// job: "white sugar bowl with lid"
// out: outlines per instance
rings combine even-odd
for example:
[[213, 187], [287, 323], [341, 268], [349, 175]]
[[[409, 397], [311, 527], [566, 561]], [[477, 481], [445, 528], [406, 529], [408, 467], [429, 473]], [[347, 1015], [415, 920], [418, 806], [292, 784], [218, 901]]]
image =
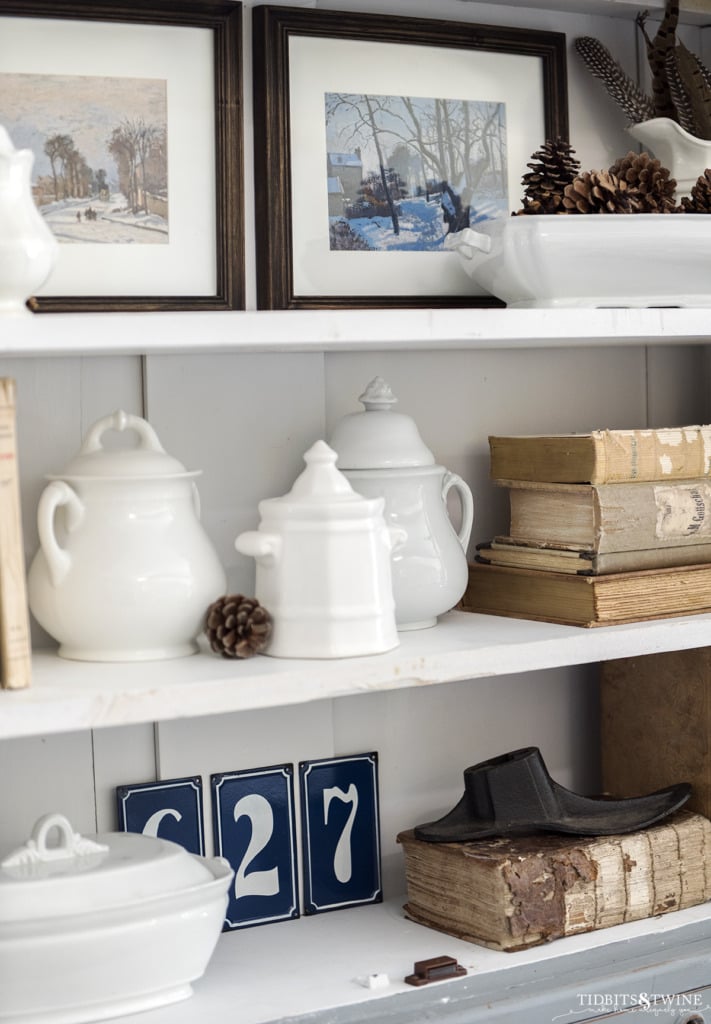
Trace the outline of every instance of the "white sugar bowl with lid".
[[192, 982], [204, 974], [223, 928], [233, 870], [224, 859], [200, 857], [167, 840], [133, 833], [105, 833], [89, 836], [77, 835], [64, 815], [48, 814], [37, 820], [28, 843], [13, 851], [3, 851], [0, 863], [0, 1024], [82, 1024], [155, 1008], [186, 999], [192, 994]]
[[256, 597], [273, 616], [273, 632], [264, 653], [271, 656], [301, 658], [337, 658], [382, 653], [398, 646], [390, 564], [391, 549], [405, 537], [398, 528], [388, 528], [383, 517], [383, 498], [368, 499], [356, 493], [336, 465], [336, 453], [321, 439], [304, 454], [305, 468], [286, 495], [259, 502], [260, 523], [258, 529], [240, 534], [234, 543], [239, 552], [256, 559]]
[[[434, 456], [424, 443], [413, 420], [408, 416], [394, 412], [392, 407], [397, 401], [388, 384], [380, 377], [375, 377], [360, 397], [365, 411], [346, 415], [337, 424], [328, 442], [338, 453], [338, 466], [357, 492], [369, 498], [382, 497], [385, 502], [385, 517], [388, 524], [405, 530], [406, 540], [392, 552], [392, 569], [397, 628], [401, 630], [424, 628], [435, 625], [438, 616], [454, 607], [463, 595], [468, 581], [467, 549], [473, 522], [473, 500], [470, 488], [461, 477], [436, 464]], [[451, 490], [457, 493], [461, 506], [461, 525], [456, 530], [448, 513], [447, 496]]]
[[[225, 572], [199, 518], [199, 500], [195, 479], [197, 475], [165, 452], [148, 421], [119, 411], [96, 422], [87, 433], [79, 451], [61, 473], [52, 476], [39, 501], [37, 516], [40, 546], [28, 573], [29, 605], [39, 624], [59, 642], [59, 655], [70, 659], [94, 661], [134, 661], [175, 658], [195, 653], [208, 605], [227, 590]], [[137, 440], [136, 446], [118, 449], [108, 448], [104, 440], [110, 431], [131, 432]]]

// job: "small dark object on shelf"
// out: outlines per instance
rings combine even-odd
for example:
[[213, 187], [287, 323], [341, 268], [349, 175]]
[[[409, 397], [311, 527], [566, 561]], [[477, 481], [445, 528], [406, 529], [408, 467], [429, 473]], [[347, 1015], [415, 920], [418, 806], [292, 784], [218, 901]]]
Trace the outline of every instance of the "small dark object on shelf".
[[424, 985], [467, 974], [467, 970], [459, 964], [455, 958], [443, 955], [414, 963], [414, 973], [404, 978], [405, 983], [416, 986]]
[[467, 842], [486, 837], [549, 832], [578, 835], [607, 835], [622, 834], [644, 828], [665, 818], [683, 805], [692, 793], [688, 783], [680, 783], [647, 795], [620, 799], [599, 799], [582, 796], [564, 788], [550, 777], [538, 747], [519, 749], [487, 760], [466, 769], [464, 773], [465, 791], [459, 803], [442, 819], [417, 826], [414, 831], [415, 838], [430, 842]]
[[264, 649], [268, 642], [272, 631], [272, 616], [256, 599], [239, 594], [222, 596], [213, 602], [207, 610], [205, 632], [212, 650], [226, 658], [248, 658]]

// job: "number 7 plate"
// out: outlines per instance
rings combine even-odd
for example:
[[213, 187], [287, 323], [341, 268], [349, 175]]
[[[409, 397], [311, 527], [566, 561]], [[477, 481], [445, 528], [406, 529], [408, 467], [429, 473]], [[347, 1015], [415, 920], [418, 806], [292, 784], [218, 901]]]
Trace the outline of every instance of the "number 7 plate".
[[300, 769], [305, 914], [311, 914], [382, 901], [377, 760], [376, 752], [359, 755], [301, 762]]
[[211, 775], [215, 854], [226, 858], [235, 871], [226, 916], [225, 929], [230, 930], [299, 917], [293, 782], [293, 765], [284, 765]]

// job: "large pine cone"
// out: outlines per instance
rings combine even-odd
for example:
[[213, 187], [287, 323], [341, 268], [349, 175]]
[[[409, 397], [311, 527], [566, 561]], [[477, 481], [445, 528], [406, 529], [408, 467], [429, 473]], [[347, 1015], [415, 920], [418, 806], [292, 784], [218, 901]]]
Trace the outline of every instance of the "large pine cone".
[[522, 182], [525, 188], [520, 214], [552, 214], [565, 212], [562, 207], [563, 195], [565, 186], [572, 182], [580, 170], [580, 162], [573, 156], [575, 152], [565, 140], [559, 138], [553, 141], [547, 140], [541, 149], [535, 152], [527, 165], [532, 171], [523, 175]]
[[681, 198], [681, 204], [677, 212], [700, 213], [711, 213], [711, 169], [706, 169], [703, 174], [697, 180], [695, 184], [692, 188], [690, 196], [685, 196]]
[[247, 658], [263, 649], [271, 636], [272, 620], [270, 613], [254, 598], [249, 598], [239, 594], [222, 596], [212, 603], [207, 610], [205, 632], [212, 650], [226, 658]]
[[563, 206], [566, 212], [573, 214], [606, 213], [628, 214], [639, 211], [639, 202], [633, 193], [629, 191], [627, 183], [612, 173], [601, 171], [584, 172], [576, 177], [564, 190]]
[[652, 158], [648, 152], [637, 153], [630, 151], [627, 155], [617, 160], [609, 169], [609, 173], [626, 182], [629, 191], [634, 193], [639, 203], [639, 209], [635, 212], [648, 213], [673, 213], [676, 207], [675, 192], [677, 184], [670, 171], [657, 159]]

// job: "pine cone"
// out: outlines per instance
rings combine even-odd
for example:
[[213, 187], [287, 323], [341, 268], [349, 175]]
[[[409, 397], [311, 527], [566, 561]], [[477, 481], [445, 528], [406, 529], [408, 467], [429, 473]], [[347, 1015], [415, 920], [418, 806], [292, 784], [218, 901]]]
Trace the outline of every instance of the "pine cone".
[[565, 212], [562, 208], [563, 194], [565, 186], [572, 182], [580, 170], [580, 162], [573, 156], [575, 152], [565, 140], [559, 138], [553, 141], [547, 140], [541, 149], [532, 154], [532, 160], [526, 165], [532, 170], [522, 176], [522, 183], [525, 187], [522, 209], [517, 213], [524, 214], [552, 214]]
[[692, 188], [690, 196], [685, 196], [681, 198], [681, 204], [677, 212], [696, 213], [711, 213], [711, 169], [706, 169], [703, 174], [697, 180], [695, 184]]
[[629, 190], [625, 181], [621, 180], [615, 175], [601, 170], [581, 173], [564, 191], [563, 206], [566, 212], [573, 214], [578, 213], [584, 214], [595, 213], [629, 214], [638, 211], [639, 202]]
[[249, 598], [239, 594], [222, 596], [212, 603], [207, 610], [205, 632], [213, 651], [227, 658], [247, 658], [263, 649], [271, 636], [272, 620], [270, 613], [254, 598]]
[[637, 154], [631, 150], [626, 156], [618, 159], [609, 169], [609, 173], [626, 182], [628, 190], [634, 194], [640, 205], [636, 212], [647, 213], [667, 213], [674, 212], [676, 205], [675, 197], [676, 181], [658, 159], [652, 158], [648, 152]]

